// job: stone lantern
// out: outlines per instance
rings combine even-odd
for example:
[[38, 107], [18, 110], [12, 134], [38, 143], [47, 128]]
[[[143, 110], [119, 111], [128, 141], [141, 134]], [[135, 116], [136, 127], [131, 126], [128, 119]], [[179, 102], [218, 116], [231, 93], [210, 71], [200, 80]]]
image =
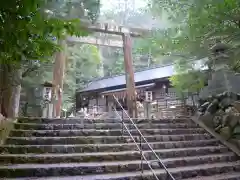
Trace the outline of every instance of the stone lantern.
[[151, 116], [151, 112], [152, 110], [151, 105], [153, 98], [153, 96], [152, 91], [145, 91], [145, 95], [144, 108], [144, 112], [145, 118], [149, 119]]
[[53, 116], [53, 102], [54, 104], [53, 98], [54, 100], [53, 96], [53, 92], [52, 91], [54, 86], [53, 84], [49, 82], [44, 82], [46, 83], [42, 84], [43, 87], [42, 92], [43, 106], [42, 113], [42, 117], [45, 118], [52, 118]]
[[228, 54], [229, 46], [223, 43], [219, 42], [213, 46], [212, 47], [210, 50], [211, 50], [212, 58], [212, 68], [215, 72], [216, 71], [223, 69], [227, 69], [228, 67], [229, 56]]
[[209, 80], [208, 81], [208, 86], [204, 88], [203, 88], [199, 95], [200, 99], [206, 99], [210, 97], [210, 96], [213, 97], [221, 95], [219, 94], [224, 94], [225, 92], [232, 93], [236, 93], [240, 92], [240, 86], [236, 83], [240, 81], [240, 75], [230, 70], [229, 65], [230, 60], [229, 51], [230, 47], [224, 43], [218, 42], [217, 44], [213, 46], [210, 50], [211, 50], [212, 57], [210, 61], [211, 67], [211, 76]]

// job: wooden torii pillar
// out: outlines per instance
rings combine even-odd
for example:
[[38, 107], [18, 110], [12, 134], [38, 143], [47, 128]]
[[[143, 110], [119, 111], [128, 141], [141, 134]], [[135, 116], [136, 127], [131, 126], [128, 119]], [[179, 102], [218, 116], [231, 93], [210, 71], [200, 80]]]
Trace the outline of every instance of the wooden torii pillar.
[[[132, 50], [131, 37], [141, 37], [144, 33], [148, 32], [148, 30], [133, 28], [128, 29], [127, 32], [122, 32], [127, 30], [123, 27], [119, 26], [115, 26], [111, 27], [106, 23], [102, 24], [98, 24], [95, 26], [86, 26], [85, 28], [90, 31], [118, 35], [122, 36], [123, 44], [114, 41], [107, 43], [97, 41], [96, 44], [101, 45], [111, 46], [118, 47], [123, 47], [125, 67], [126, 77], [127, 100], [128, 104], [128, 109], [130, 117], [136, 118], [137, 116], [136, 100], [135, 87], [134, 74], [132, 58]], [[58, 98], [54, 108], [54, 113], [53, 117], [60, 117], [61, 113], [62, 95], [63, 83], [65, 67], [65, 59], [66, 61], [65, 53], [66, 41], [61, 41], [59, 43], [63, 48], [63, 52], [56, 53], [56, 57], [53, 72], [53, 84], [57, 85], [54, 92], [58, 93]], [[73, 41], [87, 43], [91, 44], [95, 44], [95, 39], [91, 38], [90, 37], [89, 42], [84, 38], [79, 38], [73, 37], [75, 38], [68, 38], [68, 41]], [[141, 34], [136, 32], [141, 31]]]
[[66, 42], [63, 40], [59, 40], [58, 44], [64, 49], [60, 52], [56, 53], [55, 61], [53, 69], [53, 83], [55, 86], [55, 87], [52, 92], [57, 98], [55, 103], [54, 104], [53, 117], [55, 117], [59, 118], [61, 114], [62, 98], [62, 92], [64, 79], [65, 69], [66, 57], [65, 53], [66, 47]]
[[123, 39], [123, 43], [124, 61], [125, 66], [126, 82], [127, 100], [127, 104], [129, 116], [133, 118], [137, 118], [136, 98], [136, 96], [134, 74], [132, 55], [132, 45], [131, 38], [130, 34], [126, 33], [125, 33], [122, 35]]

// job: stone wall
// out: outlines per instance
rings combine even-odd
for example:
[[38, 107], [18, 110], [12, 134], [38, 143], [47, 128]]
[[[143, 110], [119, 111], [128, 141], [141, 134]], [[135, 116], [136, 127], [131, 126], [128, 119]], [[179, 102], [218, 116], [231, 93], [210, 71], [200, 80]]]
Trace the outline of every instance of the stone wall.
[[233, 142], [238, 144], [239, 141], [240, 143], [240, 94], [235, 93], [231, 92], [222, 92], [224, 93], [217, 94], [214, 96], [209, 96], [206, 100], [202, 100], [201, 105], [198, 110], [199, 114], [199, 120], [204, 122], [208, 127], [212, 128], [216, 132], [223, 136], [225, 139]]
[[0, 146], [2, 143], [3, 145], [10, 132], [14, 127], [14, 121], [10, 119], [5, 118], [1, 113], [0, 116]]

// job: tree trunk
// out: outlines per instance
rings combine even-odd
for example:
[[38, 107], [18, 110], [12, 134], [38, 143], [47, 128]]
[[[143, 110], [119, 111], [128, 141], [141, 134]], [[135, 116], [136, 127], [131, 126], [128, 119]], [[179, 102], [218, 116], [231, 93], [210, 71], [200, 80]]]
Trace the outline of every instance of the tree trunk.
[[1, 113], [6, 117], [10, 118], [14, 118], [18, 116], [19, 106], [20, 97], [21, 87], [21, 70], [16, 68], [11, 65], [7, 64], [2, 64], [1, 66], [0, 79], [1, 77], [0, 84], [0, 99]]
[[1, 77], [0, 82], [0, 98], [1, 114], [3, 114], [6, 118], [8, 115], [8, 109], [7, 109], [9, 104], [9, 100], [10, 96], [11, 88], [9, 85], [10, 80], [9, 77], [9, 73], [10, 69], [9, 65], [3, 64], [1, 64], [0, 79]]
[[182, 104], [185, 108], [186, 104], [186, 99], [184, 93], [181, 93], [181, 98]]
[[11, 95], [9, 100], [10, 102], [9, 101], [8, 112], [8, 117], [13, 118], [18, 117], [19, 107], [20, 100], [21, 88], [21, 70], [17, 70], [16, 72], [13, 72], [13, 76], [14, 80], [16, 77], [16, 84], [13, 84], [12, 87]]

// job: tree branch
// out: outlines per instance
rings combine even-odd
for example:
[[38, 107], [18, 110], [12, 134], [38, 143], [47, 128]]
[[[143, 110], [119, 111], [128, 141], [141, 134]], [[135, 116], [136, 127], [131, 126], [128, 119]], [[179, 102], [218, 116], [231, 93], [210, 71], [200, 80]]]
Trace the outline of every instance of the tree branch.
[[34, 67], [29, 68], [25, 71], [22, 73], [22, 78], [26, 77], [28, 74], [38, 69], [38, 66], [34, 66]]

